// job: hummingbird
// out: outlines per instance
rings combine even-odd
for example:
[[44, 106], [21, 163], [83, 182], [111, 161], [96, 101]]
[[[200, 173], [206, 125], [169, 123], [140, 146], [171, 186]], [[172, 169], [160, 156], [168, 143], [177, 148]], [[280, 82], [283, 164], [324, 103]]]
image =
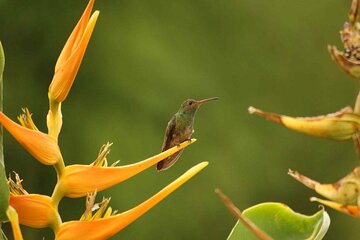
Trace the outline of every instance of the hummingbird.
[[[162, 152], [170, 148], [178, 145], [184, 141], [189, 140], [194, 131], [194, 121], [195, 115], [197, 111], [202, 104], [212, 100], [217, 100], [219, 97], [213, 97], [198, 101], [193, 99], [188, 99], [183, 102], [180, 107], [177, 113], [175, 113], [168, 123], [165, 133], [162, 148]], [[177, 160], [180, 156], [183, 150], [178, 152], [157, 163], [157, 170], [162, 171], [167, 169], [171, 167]]]

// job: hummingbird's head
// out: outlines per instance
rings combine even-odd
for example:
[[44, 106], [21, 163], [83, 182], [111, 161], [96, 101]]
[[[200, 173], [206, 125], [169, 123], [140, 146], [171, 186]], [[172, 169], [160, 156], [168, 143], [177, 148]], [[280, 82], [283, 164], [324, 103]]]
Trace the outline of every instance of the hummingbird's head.
[[193, 99], [188, 99], [183, 102], [180, 108], [180, 110], [182, 113], [189, 114], [194, 114], [197, 110], [202, 104], [211, 100], [215, 100], [219, 99], [216, 97], [212, 97], [214, 98], [209, 98], [202, 100], [198, 101]]

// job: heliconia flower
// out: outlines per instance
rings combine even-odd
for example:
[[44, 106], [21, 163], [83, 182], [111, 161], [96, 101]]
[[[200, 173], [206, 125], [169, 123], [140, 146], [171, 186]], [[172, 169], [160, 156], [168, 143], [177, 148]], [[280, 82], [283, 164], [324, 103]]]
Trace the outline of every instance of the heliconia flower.
[[10, 195], [10, 205], [17, 211], [19, 218], [19, 222], [24, 225], [35, 228], [42, 228], [51, 227], [56, 230], [61, 221], [61, 220], [51, 198], [48, 196], [37, 194], [29, 194], [25, 195]]
[[315, 190], [319, 194], [331, 200], [344, 205], [353, 204], [360, 204], [359, 200], [360, 198], [360, 167], [356, 167], [353, 171], [343, 178], [332, 184], [322, 184], [307, 177], [295, 171], [289, 170], [288, 174], [306, 186]]
[[59, 161], [62, 160], [62, 156], [59, 147], [56, 142], [52, 137], [37, 130], [30, 129], [22, 126], [14, 122], [7, 117], [4, 113], [0, 112], [0, 122], [15, 139], [35, 158], [40, 162], [46, 165], [51, 165], [55, 164]]
[[63, 102], [66, 98], [69, 92], [79, 68], [89, 41], [97, 20], [99, 14], [99, 10], [94, 12], [90, 18], [90, 16], [94, 2], [94, 0], [90, 0], [82, 16], [72, 32], [65, 45], [56, 63], [54, 76], [50, 85], [48, 93], [50, 101]]
[[360, 25], [357, 21], [358, 13], [358, 9], [360, 4], [360, 0], [353, 0], [348, 16], [350, 21], [349, 23], [345, 23], [342, 31], [340, 31], [341, 39], [344, 45], [345, 51], [340, 51], [334, 46], [327, 46], [332, 59], [347, 73], [352, 76], [356, 78], [360, 78]]
[[207, 162], [203, 162], [193, 167], [166, 187], [152, 197], [135, 207], [125, 212], [109, 216], [106, 211], [103, 218], [98, 218], [86, 221], [71, 221], [63, 223], [59, 228], [56, 234], [56, 240], [88, 239], [89, 240], [100, 240], [107, 239], [130, 224], [166, 197], [180, 186], [191, 178], [209, 164]]
[[16, 210], [13, 207], [9, 206], [7, 210], [7, 215], [10, 221], [12, 227], [13, 237], [14, 235], [14, 240], [23, 240], [22, 234], [20, 229], [18, 217]]
[[330, 207], [338, 211], [354, 217], [359, 218], [360, 218], [360, 210], [358, 206], [356, 205], [346, 205], [331, 201], [321, 199], [314, 197], [310, 198], [310, 201], [315, 201], [325, 205], [326, 206]]
[[61, 219], [57, 210], [54, 206], [52, 199], [48, 196], [37, 194], [28, 194], [26, 190], [22, 187], [22, 181], [17, 173], [15, 173], [15, 177], [16, 181], [13, 181], [10, 176], [8, 180], [8, 184], [10, 191], [10, 198], [9, 203], [16, 211], [18, 215], [19, 222], [24, 225], [35, 228], [39, 228], [52, 227], [55, 231], [61, 223]]
[[318, 137], [327, 138], [335, 140], [345, 140], [352, 139], [354, 135], [359, 131], [360, 127], [360, 115], [353, 113], [352, 108], [348, 106], [337, 112], [330, 114], [321, 116], [313, 117], [291, 117], [262, 111], [253, 107], [249, 107], [249, 114], [256, 114], [265, 118], [273, 121], [287, 128], [310, 135]]
[[[60, 201], [63, 196], [74, 198], [85, 196], [90, 192], [99, 191], [103, 190], [123, 181], [124, 181], [159, 162], [169, 156], [195, 142], [197, 139], [192, 139], [182, 143], [159, 154], [142, 161], [132, 164], [123, 166], [107, 167], [96, 165], [70, 165], [65, 167], [52, 195], [54, 201]], [[103, 151], [107, 151], [106, 147]], [[98, 156], [102, 156], [101, 152]]]

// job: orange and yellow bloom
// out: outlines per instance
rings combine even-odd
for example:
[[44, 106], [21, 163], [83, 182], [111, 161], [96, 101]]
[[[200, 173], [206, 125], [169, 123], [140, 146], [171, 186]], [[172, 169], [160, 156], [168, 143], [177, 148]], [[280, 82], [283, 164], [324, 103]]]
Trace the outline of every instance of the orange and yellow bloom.
[[99, 15], [99, 11], [96, 11], [90, 16], [94, 4], [94, 0], [90, 0], [82, 16], [69, 37], [56, 63], [54, 76], [49, 87], [48, 93], [50, 108], [47, 118], [47, 123], [49, 134], [57, 140], [59, 134], [62, 126], [62, 121], [61, 104], [66, 98], [72, 86], [80, 66], [87, 47]]
[[89, 240], [102, 240], [110, 237], [134, 221], [158, 203], [184, 183], [194, 176], [200, 171], [207, 166], [208, 162], [203, 162], [193, 167], [166, 187], [152, 197], [135, 207], [125, 212], [109, 216], [105, 211], [106, 218], [99, 218], [87, 221], [70, 221], [62, 224], [56, 234], [56, 240], [64, 240], [79, 239], [85, 237]]
[[[82, 16], [69, 37], [57, 61], [53, 78], [48, 90], [49, 104], [49, 111], [47, 117], [48, 134], [39, 131], [32, 119], [28, 109], [23, 109], [23, 113], [18, 118], [20, 124], [15, 123], [0, 111], [0, 122], [10, 133], [32, 156], [45, 165], [53, 165], [57, 172], [57, 183], [54, 188], [52, 196], [37, 194], [30, 194], [23, 189], [19, 176], [15, 173], [16, 183], [9, 178], [7, 182], [10, 193], [8, 215], [13, 227], [14, 240], [22, 240], [19, 223], [34, 228], [43, 228], [50, 227], [54, 232], [57, 240], [90, 239], [102, 240], [112, 236], [138, 218], [207, 166], [208, 162], [203, 162], [193, 167], [152, 197], [135, 207], [125, 212], [117, 214], [107, 207], [110, 199], [103, 200], [100, 208], [96, 213], [92, 214], [96, 192], [106, 189], [130, 178], [195, 142], [195, 139], [191, 139], [152, 157], [136, 163], [123, 166], [115, 166], [117, 162], [109, 167], [106, 157], [110, 150], [111, 143], [104, 145], [97, 158], [92, 164], [84, 165], [79, 164], [66, 166], [59, 148], [58, 139], [62, 125], [62, 119], [61, 104], [66, 98], [72, 86], [99, 15], [99, 10], [91, 14], [95, 0], [90, 0]], [[58, 208], [59, 203], [64, 196], [75, 198], [90, 195], [86, 212], [79, 221], [69, 221], [63, 223]]]

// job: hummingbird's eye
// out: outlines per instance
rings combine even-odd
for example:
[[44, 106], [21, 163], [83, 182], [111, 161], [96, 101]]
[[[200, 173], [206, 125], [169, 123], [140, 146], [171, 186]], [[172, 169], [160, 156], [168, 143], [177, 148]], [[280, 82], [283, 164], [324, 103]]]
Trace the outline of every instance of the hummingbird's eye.
[[190, 107], [193, 103], [193, 101], [189, 101], [188, 105], [190, 105]]

